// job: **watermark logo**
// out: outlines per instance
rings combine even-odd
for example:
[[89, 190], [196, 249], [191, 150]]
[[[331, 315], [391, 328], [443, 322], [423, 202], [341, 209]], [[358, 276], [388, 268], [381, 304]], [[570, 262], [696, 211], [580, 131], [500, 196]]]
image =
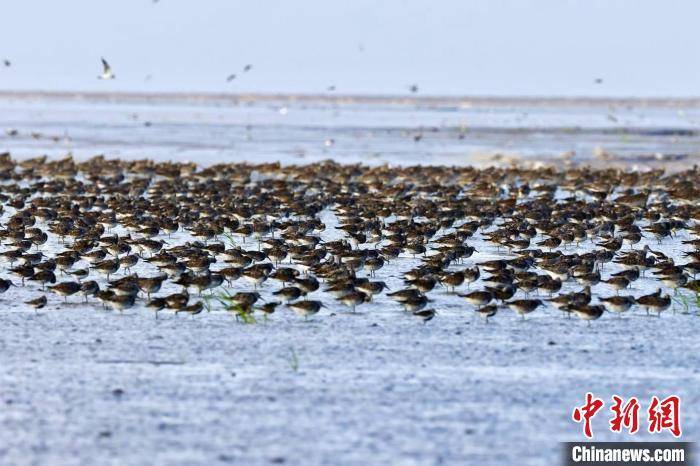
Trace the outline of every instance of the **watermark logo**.
[[695, 465], [693, 454], [692, 444], [687, 442], [591, 442], [577, 443], [573, 442], [564, 444], [564, 459], [563, 464], [567, 466], [619, 466], [642, 465], [667, 466], [691, 466]]
[[616, 432], [621, 432], [624, 427], [631, 435], [637, 432], [639, 428], [639, 410], [640, 406], [636, 397], [631, 397], [625, 404], [623, 399], [616, 395], [612, 397], [614, 404], [611, 408], [614, 416], [609, 422], [611, 431]]
[[[656, 396], [652, 396], [646, 411], [647, 428], [648, 432], [653, 434], [667, 431], [677, 438], [681, 437], [682, 433], [681, 427], [680, 398], [674, 394], [661, 400]], [[620, 432], [624, 429], [630, 434], [635, 434], [640, 429], [640, 403], [636, 397], [632, 397], [627, 400], [613, 394], [611, 408], [612, 416], [609, 422], [611, 432]], [[592, 419], [602, 410], [605, 405], [604, 401], [589, 392], [585, 397], [583, 405], [575, 407], [572, 413], [572, 421], [582, 424], [583, 434], [588, 438], [594, 438], [591, 423]]]

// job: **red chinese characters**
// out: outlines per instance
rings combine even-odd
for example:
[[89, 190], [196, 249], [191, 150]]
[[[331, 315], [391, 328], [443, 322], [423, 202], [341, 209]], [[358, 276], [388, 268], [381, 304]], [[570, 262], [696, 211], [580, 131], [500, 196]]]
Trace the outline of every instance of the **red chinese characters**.
[[636, 397], [631, 397], [623, 407], [623, 399], [616, 395], [612, 397], [614, 404], [611, 409], [615, 416], [610, 421], [610, 429], [614, 432], [620, 432], [624, 426], [631, 435], [637, 432], [639, 428], [639, 403]]
[[583, 421], [584, 425], [583, 429], [584, 433], [588, 438], [592, 438], [591, 420], [604, 405], [603, 399], [595, 398], [591, 392], [586, 394], [586, 402], [583, 406], [575, 408], [572, 414], [572, 418], [574, 421], [579, 423]]
[[680, 398], [677, 396], [670, 396], [661, 401], [655, 396], [653, 396], [648, 410], [649, 432], [652, 433], [660, 432], [663, 430], [668, 430], [676, 437], [681, 437], [680, 418]]
[[[676, 437], [680, 437], [682, 433], [680, 421], [680, 397], [672, 395], [662, 400], [656, 396], [652, 396], [647, 412], [648, 426], [648, 432], [653, 434], [667, 431]], [[609, 421], [610, 431], [619, 433], [625, 429], [630, 434], [635, 434], [639, 429], [640, 422], [639, 418], [640, 404], [636, 397], [631, 397], [627, 401], [616, 395], [612, 395], [613, 404], [610, 409], [613, 415]], [[572, 419], [578, 423], [583, 423], [583, 432], [586, 437], [592, 438], [592, 419], [604, 406], [604, 401], [590, 393], [586, 393], [585, 402], [582, 406], [578, 406], [573, 410]]]

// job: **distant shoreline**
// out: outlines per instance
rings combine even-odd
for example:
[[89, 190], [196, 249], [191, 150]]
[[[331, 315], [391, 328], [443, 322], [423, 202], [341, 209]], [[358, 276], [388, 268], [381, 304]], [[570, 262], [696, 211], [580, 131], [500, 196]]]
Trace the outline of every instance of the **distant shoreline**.
[[149, 103], [156, 102], [163, 103], [222, 104], [229, 103], [233, 104], [263, 102], [280, 103], [309, 103], [396, 105], [415, 105], [473, 107], [526, 106], [539, 107], [568, 106], [572, 107], [601, 106], [617, 106], [685, 108], [700, 107], [700, 97], [597, 97], [575, 96], [568, 97], [554, 96], [439, 96], [359, 95], [323, 94], [253, 93], [236, 93], [136, 92], [52, 91], [31, 90], [21, 91], [0, 90], [0, 100], [60, 100], [67, 101]]

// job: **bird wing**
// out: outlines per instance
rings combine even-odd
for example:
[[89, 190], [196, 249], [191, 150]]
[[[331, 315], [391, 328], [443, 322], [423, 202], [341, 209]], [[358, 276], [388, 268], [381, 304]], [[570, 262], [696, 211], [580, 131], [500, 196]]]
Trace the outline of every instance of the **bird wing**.
[[107, 61], [103, 58], [101, 58], [101, 61], [104, 69], [104, 73], [109, 73], [111, 70], [111, 68]]

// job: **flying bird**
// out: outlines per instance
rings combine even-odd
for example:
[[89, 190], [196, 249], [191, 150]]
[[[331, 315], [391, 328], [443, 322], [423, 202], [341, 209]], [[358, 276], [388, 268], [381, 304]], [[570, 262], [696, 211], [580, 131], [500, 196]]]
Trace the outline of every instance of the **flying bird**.
[[226, 79], [227, 82], [231, 82], [232, 81], [236, 78], [236, 74], [230, 74]]
[[115, 79], [116, 77], [107, 61], [103, 58], [101, 58], [101, 60], [103, 67], [103, 72], [102, 74], [98, 76], [98, 79], [106, 80]]
[[251, 64], [245, 65], [243, 72], [247, 72], [251, 70], [252, 69], [252, 65]]
[[414, 84], [410, 86], [409, 89], [411, 93], [417, 93], [419, 89], [417, 84]]
[[6, 59], [5, 60], [4, 58], [3, 63], [5, 67], [10, 67], [11, 65], [11, 64], [10, 60]]
[[594, 81], [595, 84], [601, 84], [603, 83], [603, 79], [601, 78], [596, 78]]

